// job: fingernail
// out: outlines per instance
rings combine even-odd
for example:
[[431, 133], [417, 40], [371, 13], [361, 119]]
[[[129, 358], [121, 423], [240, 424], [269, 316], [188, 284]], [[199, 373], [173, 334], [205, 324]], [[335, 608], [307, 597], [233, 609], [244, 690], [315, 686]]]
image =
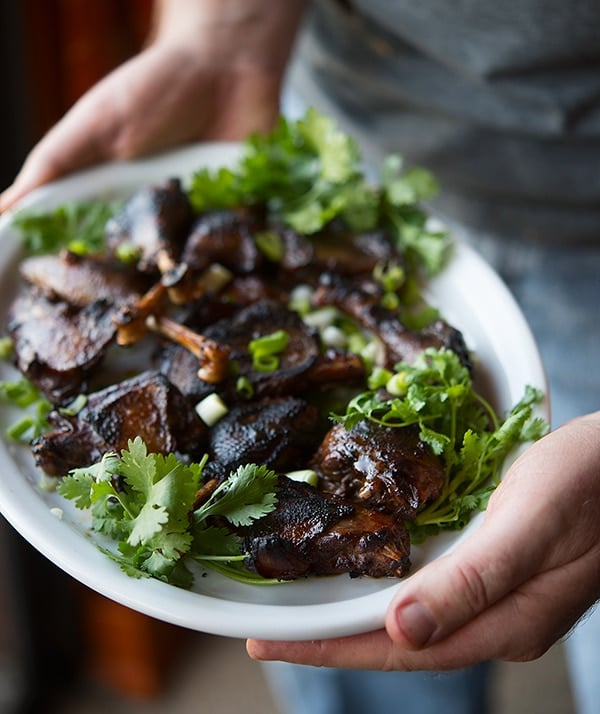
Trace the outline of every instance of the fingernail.
[[419, 648], [431, 643], [436, 633], [437, 625], [429, 612], [421, 603], [414, 601], [401, 606], [397, 611], [396, 616], [397, 626], [407, 640], [415, 647]]

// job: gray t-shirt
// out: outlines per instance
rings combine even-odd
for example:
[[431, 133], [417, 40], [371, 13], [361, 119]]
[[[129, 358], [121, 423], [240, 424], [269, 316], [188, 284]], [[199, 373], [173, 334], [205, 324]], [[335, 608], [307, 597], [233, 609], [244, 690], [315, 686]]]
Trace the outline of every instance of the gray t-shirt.
[[378, 161], [385, 152], [400, 151], [409, 162], [429, 167], [440, 180], [443, 191], [433, 206], [444, 215], [474, 228], [534, 240], [585, 242], [600, 242], [600, 0], [513, 0], [489, 2], [478, 0], [315, 0], [292, 73], [299, 88], [313, 104], [339, 117], [341, 124], [359, 136], [368, 158]]

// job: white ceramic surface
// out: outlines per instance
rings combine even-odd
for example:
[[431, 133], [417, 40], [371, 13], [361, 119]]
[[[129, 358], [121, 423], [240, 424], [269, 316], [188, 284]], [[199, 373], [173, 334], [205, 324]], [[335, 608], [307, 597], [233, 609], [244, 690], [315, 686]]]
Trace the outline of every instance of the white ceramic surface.
[[[212, 573], [196, 578], [194, 589], [188, 592], [155, 580], [130, 578], [95, 547], [87, 516], [53, 492], [45, 489], [27, 447], [18, 447], [3, 438], [0, 442], [0, 510], [6, 518], [35, 548], [76, 579], [113, 600], [154, 617], [192, 629], [225, 636], [282, 639], [308, 639], [352, 634], [381, 627], [388, 602], [405, 581], [354, 579], [344, 576], [308, 580], [275, 586], [251, 586], [239, 584]], [[449, 321], [463, 331], [469, 346], [475, 350], [482, 388], [501, 412], [508, 409], [521, 398], [526, 383], [545, 390], [544, 372], [533, 337], [510, 293], [489, 266], [468, 247], [458, 244], [448, 268], [430, 284], [429, 296]], [[39, 189], [23, 200], [22, 207], [45, 209], [67, 201], [95, 197], [111, 198], [129, 194], [139, 186], [176, 175], [185, 179], [202, 166], [216, 167], [236, 161], [238, 146], [228, 144], [196, 145], [146, 160], [104, 165]], [[0, 319], [3, 325], [6, 311], [17, 285], [18, 239], [7, 214], [0, 218]], [[482, 516], [477, 516], [461, 534], [438, 536], [413, 552], [413, 572], [455, 546], [463, 538], [477, 530]], [[0, 428], [2, 435], [17, 413], [4, 405], [0, 410]], [[13, 379], [17, 373], [5, 363], [0, 363], [0, 379]]]

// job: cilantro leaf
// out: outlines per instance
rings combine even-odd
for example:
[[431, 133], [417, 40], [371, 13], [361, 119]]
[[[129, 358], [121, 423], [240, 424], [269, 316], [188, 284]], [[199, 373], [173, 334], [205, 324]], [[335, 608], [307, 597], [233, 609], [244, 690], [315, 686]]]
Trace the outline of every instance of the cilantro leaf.
[[218, 207], [232, 207], [257, 204], [266, 207], [268, 218], [281, 222], [306, 235], [315, 235], [334, 220], [342, 220], [352, 231], [363, 232], [379, 227], [389, 231], [406, 257], [411, 270], [431, 275], [439, 271], [448, 259], [450, 244], [448, 231], [428, 229], [427, 216], [419, 205], [438, 191], [437, 183], [430, 173], [419, 167], [404, 168], [401, 157], [392, 156], [383, 164], [381, 186], [376, 188], [366, 179], [359, 148], [355, 140], [340, 129], [332, 119], [310, 108], [302, 118], [294, 122], [281, 117], [271, 133], [251, 135], [244, 143], [242, 154], [237, 166], [216, 171], [201, 170], [193, 178], [189, 191], [191, 203], [197, 211]]
[[272, 511], [276, 504], [276, 488], [277, 474], [263, 465], [248, 464], [240, 467], [213, 492], [207, 502], [194, 512], [194, 516], [197, 522], [218, 515], [224, 517], [235, 526], [246, 526]]
[[446, 480], [440, 497], [418, 512], [414, 523], [409, 524], [412, 539], [417, 542], [442, 529], [456, 529], [464, 527], [474, 510], [485, 507], [492, 491], [499, 479], [503, 460], [516, 445], [542, 437], [548, 427], [544, 420], [532, 415], [533, 406], [541, 399], [541, 391], [526, 387], [524, 396], [502, 421], [491, 407], [474, 388], [469, 371], [454, 352], [446, 349], [430, 349], [425, 350], [412, 364], [398, 364], [394, 373], [375, 369], [369, 380], [371, 389], [358, 395], [348, 403], [345, 414], [333, 416], [349, 429], [363, 419], [398, 428], [417, 424], [421, 438], [442, 461], [446, 471]]
[[244, 572], [243, 562], [247, 556], [242, 552], [240, 539], [229, 531], [208, 524], [207, 519], [212, 516], [224, 518], [234, 527], [248, 525], [272, 510], [276, 502], [276, 474], [263, 466], [248, 465], [241, 467], [219, 486], [203, 506], [193, 511], [205, 461], [186, 465], [173, 454], [163, 455], [149, 452], [143, 440], [137, 436], [120, 455], [108, 453], [96, 464], [71, 471], [58, 485], [58, 492], [81, 509], [91, 509], [93, 530], [117, 542], [117, 552], [110, 551], [110, 556], [126, 573], [135, 577], [151, 576], [183, 587], [190, 587], [193, 578], [184, 561], [185, 557], [190, 557], [231, 577], [245, 581], [258, 581], [259, 576]]

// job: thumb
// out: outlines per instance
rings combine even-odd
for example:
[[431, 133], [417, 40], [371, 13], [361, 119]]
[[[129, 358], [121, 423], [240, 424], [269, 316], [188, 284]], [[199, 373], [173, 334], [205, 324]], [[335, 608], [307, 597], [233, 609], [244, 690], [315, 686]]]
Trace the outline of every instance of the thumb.
[[526, 464], [515, 464], [507, 481], [502, 483], [491, 502], [482, 525], [448, 555], [427, 565], [412, 576], [398, 592], [389, 607], [386, 619], [386, 627], [392, 640], [406, 647], [417, 649], [435, 644], [471, 621], [528, 580], [542, 569], [548, 556], [548, 544], [555, 542], [559, 518], [554, 518], [549, 504], [536, 493], [536, 478], [525, 478]]
[[[497, 616], [494, 635], [499, 639], [514, 635], [546, 616], [546, 624], [537, 622], [540, 637], [543, 629], [565, 630], [597, 597], [598, 550], [600, 543], [597, 514], [600, 501], [598, 467], [600, 413], [572, 421], [530, 447], [513, 465], [491, 499], [482, 526], [461, 543], [454, 552], [422, 568], [399, 589], [387, 612], [386, 625], [390, 638], [402, 646], [414, 649], [429, 647], [469, 624], [469, 631], [475, 631], [475, 622], [489, 626], [493, 616]], [[539, 613], [525, 622], [525, 611], [531, 609]]]

